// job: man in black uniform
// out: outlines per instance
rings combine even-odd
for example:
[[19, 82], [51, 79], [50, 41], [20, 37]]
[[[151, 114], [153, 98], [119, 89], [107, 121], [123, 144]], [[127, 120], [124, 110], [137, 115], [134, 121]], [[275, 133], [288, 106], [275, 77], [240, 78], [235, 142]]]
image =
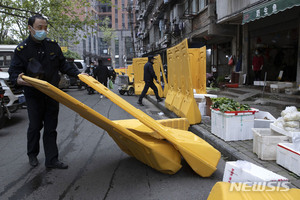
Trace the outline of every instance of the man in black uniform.
[[142, 102], [142, 100], [145, 96], [150, 86], [150, 88], [152, 88], [155, 94], [157, 101], [157, 102], [161, 102], [163, 100], [159, 97], [158, 92], [158, 90], [153, 81], [153, 79], [156, 80], [157, 83], [159, 83], [157, 79], [157, 77], [154, 71], [153, 67], [153, 63], [155, 58], [151, 55], [149, 56], [148, 57], [148, 62], [145, 64], [144, 69], [144, 77], [145, 85], [143, 90], [141, 94], [137, 103], [142, 106], [144, 106]]
[[58, 160], [58, 148], [56, 143], [57, 135], [56, 129], [57, 127], [59, 107], [59, 103], [33, 87], [22, 79], [23, 74], [44, 80], [57, 87], [60, 79], [58, 72], [61, 72], [76, 77], [80, 72], [75, 68], [67, 63], [58, 44], [53, 40], [46, 38], [48, 24], [47, 19], [40, 15], [36, 15], [29, 18], [28, 23], [28, 28], [30, 32], [29, 37], [19, 44], [15, 50], [13, 60], [12, 58], [10, 69], [9, 67], [10, 81], [17, 87], [23, 87], [26, 100], [29, 120], [29, 126], [27, 132], [27, 153], [30, 165], [34, 167], [38, 165], [37, 155], [39, 154], [40, 129], [44, 128], [43, 140], [45, 156], [45, 167], [50, 168], [66, 169], [68, 166]]

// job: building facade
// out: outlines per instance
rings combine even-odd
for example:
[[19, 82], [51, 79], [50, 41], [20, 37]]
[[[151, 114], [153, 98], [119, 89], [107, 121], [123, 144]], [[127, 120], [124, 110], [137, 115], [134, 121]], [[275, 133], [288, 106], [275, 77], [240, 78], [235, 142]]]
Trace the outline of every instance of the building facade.
[[[124, 67], [132, 62], [132, 58], [135, 57], [134, 48], [134, 31], [133, 27], [135, 22], [135, 12], [134, 8], [135, 0], [112, 0], [111, 3], [103, 3], [96, 0], [91, 0], [91, 8], [84, 8], [92, 12], [94, 19], [98, 20], [100, 24], [97, 24], [93, 27], [85, 27], [85, 32], [88, 36], [80, 40], [78, 45], [73, 44], [70, 48], [71, 50], [76, 52], [88, 63], [96, 60], [101, 59], [104, 65], [111, 66], [115, 68]], [[109, 27], [113, 29], [114, 35], [110, 43], [110, 44], [104, 40], [104, 36], [99, 27], [104, 25], [102, 23], [107, 16], [110, 20]], [[82, 32], [81, 35], [85, 35]]]
[[[300, 0], [188, 0], [184, 1], [174, 0], [137, 0], [135, 5], [136, 9], [136, 25], [135, 29], [136, 35], [135, 45], [137, 56], [144, 56], [150, 54], [161, 54], [164, 63], [166, 64], [166, 49], [175, 45], [187, 37], [190, 48], [198, 48], [206, 45], [207, 49], [207, 72], [213, 72], [220, 76], [231, 76], [233, 72], [238, 73], [240, 83], [253, 84], [252, 59], [256, 50], [259, 50], [264, 59], [264, 63], [261, 80], [266, 74], [266, 79], [270, 81], [288, 81], [300, 83], [300, 46], [299, 41], [300, 35], [299, 31], [300, 21]], [[232, 55], [236, 64], [228, 66], [228, 61]], [[283, 74], [278, 80], [278, 76], [282, 70]]]

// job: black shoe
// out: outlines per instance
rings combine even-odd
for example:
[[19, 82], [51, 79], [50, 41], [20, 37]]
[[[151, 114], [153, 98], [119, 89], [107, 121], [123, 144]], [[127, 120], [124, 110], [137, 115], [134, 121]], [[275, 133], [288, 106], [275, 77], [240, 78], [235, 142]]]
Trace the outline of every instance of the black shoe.
[[29, 163], [32, 167], [36, 167], [39, 163], [37, 158], [34, 156], [30, 156], [29, 159]]
[[157, 99], [157, 101], [158, 103], [164, 101], [162, 100], [164, 99], [161, 98]]
[[53, 168], [60, 169], [67, 169], [68, 167], [69, 166], [63, 163], [64, 162], [57, 161], [49, 165], [46, 165], [46, 168], [52, 168], [55, 169]]
[[136, 103], [140, 105], [140, 106], [144, 106], [145, 105], [141, 102], [139, 101]]

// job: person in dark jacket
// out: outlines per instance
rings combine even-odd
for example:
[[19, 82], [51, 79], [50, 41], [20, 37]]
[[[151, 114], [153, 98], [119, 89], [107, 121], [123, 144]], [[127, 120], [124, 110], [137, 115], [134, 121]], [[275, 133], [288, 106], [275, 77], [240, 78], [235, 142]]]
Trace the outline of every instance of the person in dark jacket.
[[142, 100], [145, 96], [148, 91], [149, 87], [152, 88], [155, 94], [157, 101], [157, 102], [161, 102], [163, 100], [159, 97], [158, 92], [158, 90], [153, 81], [153, 79], [158, 83], [157, 77], [155, 73], [153, 68], [154, 56], [150, 55], [149, 57], [148, 55], [148, 62], [145, 64], [144, 69], [144, 79], [145, 85], [143, 90], [141, 94], [137, 103], [142, 106], [144, 106], [142, 102]]
[[65, 169], [69, 166], [58, 160], [57, 133], [56, 128], [57, 128], [59, 108], [59, 103], [33, 87], [22, 79], [22, 74], [44, 80], [57, 87], [60, 80], [59, 71], [64, 74], [75, 77], [80, 73], [77, 68], [67, 64], [60, 47], [55, 40], [52, 40], [46, 37], [48, 24], [47, 19], [40, 15], [36, 15], [28, 18], [28, 27], [30, 34], [28, 38], [18, 45], [14, 52], [14, 55], [9, 69], [10, 81], [17, 87], [23, 87], [26, 100], [29, 120], [29, 126], [27, 132], [27, 154], [29, 158], [29, 164], [34, 167], [39, 164], [37, 157], [40, 150], [39, 142], [41, 129], [44, 128], [43, 140], [45, 156], [45, 166], [49, 168]]
[[109, 76], [109, 72], [107, 66], [105, 66], [103, 65], [101, 60], [98, 60], [98, 65], [95, 70], [94, 73], [96, 79], [102, 84], [107, 87], [108, 78]]

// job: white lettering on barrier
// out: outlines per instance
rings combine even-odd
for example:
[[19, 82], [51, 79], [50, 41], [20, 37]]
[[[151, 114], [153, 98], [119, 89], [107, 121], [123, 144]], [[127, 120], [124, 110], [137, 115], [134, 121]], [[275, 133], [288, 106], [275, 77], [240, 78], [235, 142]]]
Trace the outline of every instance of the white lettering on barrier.
[[249, 191], [256, 192], [260, 192], [264, 191], [267, 192], [278, 191], [282, 192], [289, 191], [290, 187], [289, 184], [291, 183], [284, 181], [270, 181], [266, 182], [246, 182], [240, 183], [242, 182], [231, 183], [229, 190], [231, 192], [235, 191], [242, 192], [251, 192]]

